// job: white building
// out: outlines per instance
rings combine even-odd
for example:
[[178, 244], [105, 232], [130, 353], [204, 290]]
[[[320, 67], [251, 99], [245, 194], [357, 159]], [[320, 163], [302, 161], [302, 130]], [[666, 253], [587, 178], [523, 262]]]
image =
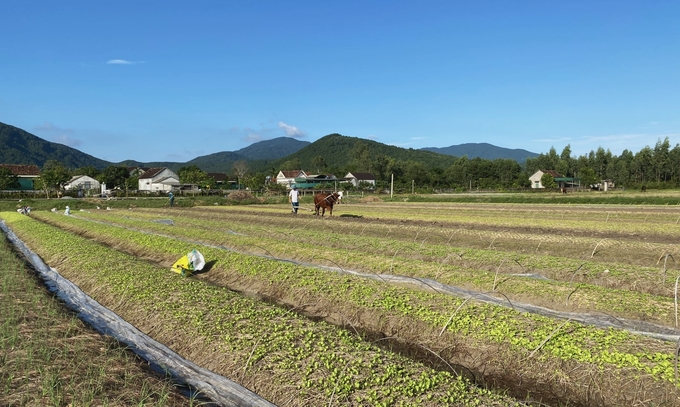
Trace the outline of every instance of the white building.
[[91, 190], [95, 190], [99, 193], [100, 186], [100, 182], [93, 178], [89, 176], [85, 175], [79, 175], [71, 178], [64, 186], [64, 190], [85, 190], [83, 191]]
[[169, 169], [165, 167], [158, 167], [149, 169], [139, 176], [138, 187], [139, 191], [149, 191], [153, 192], [160, 191], [170, 191], [180, 186], [179, 176]]
[[357, 172], [351, 173], [353, 172], [348, 172], [344, 178], [353, 185], [357, 188], [362, 182], [369, 184], [373, 187], [375, 187], [376, 181], [375, 177], [372, 173]]
[[292, 170], [288, 171], [279, 171], [279, 172], [276, 178], [276, 184], [286, 185], [290, 189], [291, 185], [295, 183], [295, 178], [306, 178], [307, 174], [302, 170]]
[[550, 174], [554, 178], [564, 178], [561, 174], [553, 170], [539, 170], [529, 177], [529, 179], [531, 182], [531, 188], [546, 188], [541, 184], [541, 179], [544, 174]]

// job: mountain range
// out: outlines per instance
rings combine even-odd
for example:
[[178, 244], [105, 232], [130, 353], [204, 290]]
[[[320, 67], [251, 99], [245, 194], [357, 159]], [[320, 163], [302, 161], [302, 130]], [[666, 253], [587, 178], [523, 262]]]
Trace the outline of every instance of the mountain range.
[[167, 167], [175, 171], [186, 165], [195, 165], [207, 172], [230, 172], [234, 162], [245, 160], [252, 172], [276, 172], [285, 162], [293, 162], [299, 164], [301, 168], [312, 168], [319, 163], [319, 156], [324, 160], [324, 166], [331, 168], [343, 167], [353, 160], [356, 149], [359, 144], [374, 158], [382, 156], [402, 161], [414, 161], [423, 163], [426, 168], [437, 167], [444, 168], [452, 164], [457, 157], [467, 156], [470, 160], [477, 157], [490, 160], [499, 158], [512, 159], [523, 165], [527, 158], [539, 156], [538, 154], [519, 149], [507, 149], [484, 143], [469, 143], [442, 148], [408, 149], [389, 145], [370, 140], [334, 134], [328, 135], [312, 143], [287, 137], [281, 137], [255, 143], [236, 151], [224, 151], [197, 157], [185, 163], [177, 162], [142, 162], [131, 160], [115, 163], [106, 161], [61, 144], [47, 141], [19, 128], [0, 122], [0, 164], [18, 164], [43, 166], [48, 160], [55, 160], [72, 169], [91, 166], [101, 170], [112, 165], [151, 167]]

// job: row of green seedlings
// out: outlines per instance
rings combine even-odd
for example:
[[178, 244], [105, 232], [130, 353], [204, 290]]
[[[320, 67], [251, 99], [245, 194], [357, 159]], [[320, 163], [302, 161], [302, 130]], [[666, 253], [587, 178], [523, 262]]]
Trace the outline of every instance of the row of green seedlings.
[[581, 206], [572, 209], [563, 205], [555, 206], [528, 207], [516, 206], [504, 206], [496, 204], [476, 204], [471, 206], [459, 204], [446, 205], [428, 204], [399, 204], [366, 205], [359, 208], [352, 206], [352, 212], [357, 210], [363, 215], [373, 214], [377, 217], [384, 215], [403, 215], [405, 205], [410, 212], [415, 212], [427, 219], [439, 217], [445, 217], [457, 220], [469, 219], [495, 219], [501, 216], [504, 220], [517, 219], [524, 225], [528, 219], [534, 220], [539, 219], [547, 220], [556, 219], [577, 224], [584, 222], [607, 222], [614, 219], [618, 222], [636, 224], [643, 223], [666, 227], [670, 224], [680, 224], [680, 211], [664, 206], [661, 212], [652, 207], [641, 206], [634, 209], [603, 207], [585, 207]]
[[[519, 405], [516, 400], [471, 385], [467, 380], [448, 371], [435, 370], [364, 341], [342, 329], [326, 323], [314, 323], [287, 310], [236, 294], [232, 291], [183, 277], [87, 239], [24, 216], [5, 212], [0, 215], [14, 232], [44, 259], [58, 259], [63, 274], [87, 289], [101, 304], [117, 306], [120, 315], [140, 315], [133, 323], [142, 328], [153, 320], [153, 324], [163, 326], [160, 336], [201, 348], [193, 352], [203, 353], [203, 362], [223, 360], [231, 366], [230, 372], [220, 371], [220, 365], [212, 370], [253, 378], [267, 392], [261, 395], [273, 402], [289, 405], [372, 405], [376, 406]], [[128, 236], [152, 249], [158, 242], [157, 238], [134, 233]], [[177, 253], [186, 252], [189, 246], [165, 239]], [[250, 260], [251, 269], [260, 270], [267, 265]], [[235, 255], [230, 261], [246, 260]]]
[[[257, 275], [264, 282], [280, 287], [284, 291], [304, 288], [318, 296], [323, 295], [328, 303], [340, 304], [350, 302], [356, 307], [379, 310], [383, 312], [395, 312], [446, 331], [483, 341], [512, 344], [518, 353], [539, 353], [544, 357], [595, 364], [604, 369], [634, 369], [660, 380], [674, 382], [675, 378], [673, 345], [612, 329], [603, 330], [570, 322], [558, 321], [536, 315], [522, 314], [510, 309], [484, 304], [466, 304], [462, 307], [464, 300], [448, 296], [397, 287], [387, 287], [373, 282], [352, 280], [350, 285], [347, 276], [322, 272], [314, 268], [295, 266], [288, 263], [250, 256], [204, 246], [201, 250], [207, 258], [215, 259], [218, 264], [228, 265], [229, 272], [249, 276]], [[140, 250], [154, 251], [160, 254], [177, 253], [190, 248], [186, 242], [165, 237], [70, 218], [60, 217], [65, 222], [80, 226], [82, 234], [89, 230], [94, 235], [102, 235], [138, 245]], [[176, 228], [174, 233], [181, 234], [187, 229]], [[569, 331], [568, 335], [558, 334]]]
[[[627, 233], [631, 228], [647, 234], [680, 237], [680, 230], [672, 226], [680, 224], [680, 213], [676, 212], [665, 216], [654, 214], [646, 214], [642, 219], [630, 220], [624, 219], [618, 212], [610, 211], [587, 214], [572, 220], [562, 218], [564, 211], [559, 214], [551, 211], [540, 212], [535, 210], [524, 216], [518, 216], [519, 212], [514, 209], [505, 211], [486, 211], [478, 210], [464, 211], [457, 207], [445, 208], [441, 210], [434, 210], [430, 207], [426, 208], [419, 208], [415, 211], [402, 205], [382, 206], [366, 205], [364, 206], [352, 206], [351, 210], [353, 215], [368, 218], [392, 219], [422, 221], [457, 222], [472, 224], [492, 224], [505, 227], [526, 226], [564, 230], [574, 230], [596, 232], [608, 232]], [[259, 207], [252, 207], [252, 211], [260, 210]], [[234, 208], [219, 208], [227, 210], [234, 210]]]
[[[504, 233], [466, 229], [459, 227], [453, 230], [439, 226], [421, 226], [415, 227], [386, 225], [373, 221], [358, 228], [355, 224], [335, 224], [332, 229], [323, 224], [309, 220], [305, 222], [257, 215], [247, 216], [239, 215], [241, 225], [247, 221], [251, 230], [250, 234], [260, 233], [266, 235], [273, 222], [287, 222], [278, 230], [285, 235], [293, 231], [323, 228], [324, 233], [336, 235], [366, 235], [401, 240], [412, 238], [414, 242], [420, 242], [418, 251], [410, 250], [419, 255], [428, 254], [427, 250], [421, 250], [425, 244], [432, 245], [438, 242], [445, 248], [452, 245], [466, 247], [470, 249], [488, 249], [482, 256], [466, 256], [466, 261], [478, 260], [481, 264], [473, 265], [478, 268], [484, 264], [495, 269], [499, 262], [508, 258], [509, 253], [513, 253], [510, 264], [517, 264], [524, 270], [531, 270], [535, 273], [540, 273], [544, 270], [550, 272], [547, 277], [560, 280], [560, 273], [570, 280], [573, 272], [578, 269], [587, 270], [590, 276], [600, 275], [605, 269], [607, 274], [607, 286], [617, 288], [616, 280], [612, 282], [612, 277], [629, 276], [617, 286], [629, 290], [633, 285], [639, 290], [651, 293], [670, 296], [672, 292], [670, 287], [665, 288], [667, 275], [666, 260], [661, 273], [655, 272], [664, 256], [678, 252], [676, 245], [624, 241], [613, 239], [601, 239], [568, 237], [532, 234]], [[226, 211], [194, 210], [189, 213], [196, 217], [193, 223], [210, 222], [205, 217]], [[627, 263], [613, 263], [603, 260], [604, 255], [611, 260], [625, 257]], [[640, 273], [651, 273], [649, 281], [640, 280]], [[526, 253], [532, 253], [536, 255], [519, 255], [516, 251], [519, 246]], [[551, 255], [538, 256], [539, 249], [546, 254], [559, 253], [559, 257]], [[533, 251], [526, 247], [532, 242], [536, 245]], [[259, 231], [254, 230], [260, 222], [262, 226]], [[412, 235], [404, 236], [408, 231], [412, 228]], [[499, 253], [488, 253], [488, 251], [498, 251]], [[549, 259], [546, 264], [542, 259]], [[585, 261], [578, 259], [590, 259]]]
[[[502, 288], [502, 293], [507, 296], [540, 296], [553, 303], [555, 298], [561, 298], [565, 307], [584, 303], [591, 309], [633, 319], [642, 312], [658, 323], [673, 326], [675, 306], [672, 294], [664, 297], [626, 290], [616, 290], [584, 283], [575, 284], [571, 281], [577, 272], [583, 272], [583, 263], [570, 272], [569, 279], [563, 283], [509, 276], [499, 273], [507, 258], [499, 257], [496, 271], [474, 270], [467, 264], [451, 264], [457, 259], [499, 255], [493, 251], [464, 250], [454, 255], [450, 253], [441, 260], [428, 262], [411, 257], [397, 258], [397, 254], [421, 249], [417, 244], [364, 237], [348, 236], [359, 247], [352, 256], [349, 249], [326, 247], [325, 243], [341, 239], [343, 235], [334, 234], [329, 237], [320, 232], [302, 230], [294, 233], [278, 235], [276, 230], [269, 229], [267, 236], [259, 235], [254, 237], [224, 232], [226, 226], [217, 221], [206, 221], [200, 224], [178, 223], [176, 227], [152, 222], [140, 222], [139, 218], [131, 218], [109, 214], [96, 217], [127, 227], [139, 228], [156, 233], [171, 234], [208, 244], [226, 245], [233, 249], [252, 252], [256, 248], [274, 257], [303, 258], [307, 257], [308, 261], [327, 261], [342, 268], [358, 267], [362, 270], [378, 274], [397, 274], [422, 278], [433, 278], [445, 284], [463, 287], [478, 291], [497, 291]], [[449, 248], [428, 246], [430, 256], [438, 250], [442, 252]], [[552, 260], [559, 265], [563, 258], [541, 258], [545, 262]], [[644, 279], [644, 270], [638, 270], [637, 281]], [[523, 256], [517, 253], [512, 260], [518, 264]], [[602, 264], [592, 263], [591, 268], [603, 268]], [[621, 273], [611, 272], [609, 276], [614, 277]], [[387, 256], [382, 253], [394, 253]]]
[[[617, 281], [621, 281], [619, 287], [628, 288], [634, 282], [638, 287], [648, 280], [652, 286], [658, 286], [662, 273], [665, 277], [667, 269], [665, 260], [663, 273], [652, 267], [643, 268], [619, 263], [605, 263], [593, 261], [586, 261], [560, 256], [539, 256], [535, 254], [512, 253], [510, 259], [508, 253], [493, 250], [494, 238], [485, 250], [479, 250], [449, 246], [450, 238], [460, 230], [454, 230], [445, 244], [434, 244], [434, 239], [428, 240], [432, 235], [428, 233], [421, 241], [417, 240], [423, 229], [417, 231], [412, 243], [407, 242], [399, 243], [388, 237], [375, 239], [361, 238], [366, 226], [361, 227], [362, 232], [358, 236], [350, 229], [343, 235], [343, 229], [325, 230], [315, 233], [313, 228], [292, 224], [277, 226], [269, 223], [258, 226], [254, 217], [239, 221], [232, 219], [217, 219], [181, 217], [177, 216], [173, 219], [181, 219], [178, 227], [188, 226], [213, 229], [219, 236], [228, 228], [235, 229], [238, 233], [252, 237], [267, 238], [275, 235], [276, 240], [296, 241], [301, 242], [317, 239], [319, 234], [331, 236], [318, 241], [317, 245], [332, 245], [346, 248], [348, 258], [351, 250], [359, 250], [366, 252], [371, 250], [384, 252], [388, 243], [393, 251], [393, 258], [398, 254], [413, 259], [445, 262], [448, 258], [464, 260], [467, 266], [478, 266], [486, 262], [494, 271], [501, 262], [508, 261], [509, 265], [517, 265], [524, 273], [528, 270], [535, 272], [548, 271], [552, 278], [572, 281], [575, 270], [588, 270], [589, 275], [600, 275], [606, 270], [608, 280], [607, 287], [617, 287]], [[154, 214], [135, 213], [135, 218], [128, 218], [131, 224], [139, 226], [139, 220], [153, 221]], [[607, 244], [619, 247], [621, 242], [604, 242], [600, 239], [589, 254], [591, 258]], [[98, 216], [99, 219], [111, 219], [120, 222], [120, 215], [107, 217]], [[660, 247], [662, 258], [670, 254], [665, 247]], [[650, 251], [650, 247], [645, 247], [645, 251]], [[144, 228], [152, 228], [150, 224]], [[394, 263], [390, 262], [390, 270]], [[671, 296], [670, 290], [666, 295]], [[525, 241], [526, 236], [520, 238]]]
[[[627, 253], [633, 252], [636, 257], [645, 257], [651, 253], [666, 250], [668, 245], [651, 243], [639, 241], [615, 241], [608, 239], [604, 241], [595, 238], [563, 236], [557, 234], [547, 235], [541, 231], [537, 234], [489, 231], [458, 226], [454, 228], [442, 227], [442, 225], [418, 225], [410, 226], [402, 224], [396, 225], [385, 224], [378, 220], [363, 223], [359, 229], [356, 224], [334, 224], [332, 229], [349, 227], [355, 230], [361, 230], [358, 235], [381, 236], [398, 239], [420, 241], [427, 239], [431, 241], [452, 243], [459, 245], [463, 242], [474, 243], [479, 240], [475, 247], [487, 248], [497, 248], [494, 244], [497, 240], [501, 247], [504, 239], [514, 242], [521, 239], [523, 243], [532, 242], [536, 245], [534, 250], [550, 244], [555, 245], [548, 247], [548, 251], [558, 249], [561, 253], [567, 250], [577, 256], [581, 255], [592, 254], [591, 250], [598, 242], [603, 246], [609, 245]], [[323, 229], [328, 231], [328, 225], [309, 219], [302, 221], [288, 218], [263, 216], [257, 213], [246, 215], [222, 208], [218, 210], [211, 208], [194, 208], [185, 212], [172, 215], [176, 217], [211, 218], [231, 219], [237, 222], [253, 224], [265, 223], [269, 226], [273, 222], [286, 224], [291, 229]], [[149, 209], [141, 209], [143, 213], [165, 216], [166, 215]], [[488, 218], [487, 226], [494, 226], [492, 218]], [[477, 225], [480, 219], [475, 218]]]
[[[182, 219], [183, 224], [204, 225], [214, 223], [216, 228], [225, 227], [220, 223], [229, 222], [229, 226], [238, 225], [238, 231], [244, 234], [266, 236], [273, 231], [288, 239], [295, 239], [299, 232], [304, 233], [309, 230], [320, 230], [325, 234], [330, 234], [335, 238], [331, 241], [346, 245], [356, 243], [357, 230], [359, 238], [370, 227], [367, 236], [390, 238], [390, 240], [413, 240], [414, 244], [407, 248], [420, 256], [441, 256], [441, 248], [463, 244], [469, 249], [482, 248], [481, 255], [477, 256], [467, 254], [466, 258], [474, 260], [490, 259], [490, 263], [497, 265], [500, 261], [507, 259], [508, 251], [498, 250], [498, 245], [516, 246], [521, 242], [522, 247], [532, 241], [537, 244], [534, 253], [543, 246], [543, 252], [552, 253], [560, 253], [560, 256], [543, 256], [516, 253], [511, 260], [525, 270], [558, 272], [553, 278], [559, 279], [559, 273], [565, 274], [571, 281], [571, 273], [577, 269], [584, 269], [596, 274], [607, 270], [608, 277], [630, 275], [629, 279], [621, 282], [621, 287], [629, 287], [632, 282], [640, 286], [640, 274], [648, 273], [653, 286], [658, 286], [659, 276], [655, 268], [664, 258], [663, 278], [667, 271], [667, 258], [678, 251], [675, 245], [632, 242], [609, 239], [575, 238], [529, 234], [509, 234], [468, 230], [461, 227], [451, 230], [440, 227], [417, 227], [410, 230], [408, 226], [399, 227], [399, 234], [392, 233], [392, 227], [381, 224], [366, 223], [359, 228], [355, 225], [334, 225], [331, 231], [317, 222], [308, 221], [303, 223], [285, 220], [283, 225], [277, 226], [281, 218], [258, 216], [220, 217], [216, 223], [214, 215], [201, 216], [200, 212], [194, 210], [186, 214], [176, 215], [174, 219]], [[623, 252], [629, 260], [632, 256], [636, 260], [635, 264], [609, 263], [598, 260], [604, 252], [615, 258]], [[134, 214], [148, 220], [153, 219], [155, 212], [145, 212]], [[404, 231], [413, 233], [409, 237], [404, 236]], [[577, 259], [586, 257], [593, 260], [584, 261]], [[570, 254], [577, 258], [566, 257]], [[645, 263], [652, 266], [642, 267]], [[608, 287], [613, 283], [609, 280]], [[462, 252], [457, 254], [462, 258]], [[343, 233], [346, 226], [347, 232]], [[388, 231], [384, 232], [386, 226]]]

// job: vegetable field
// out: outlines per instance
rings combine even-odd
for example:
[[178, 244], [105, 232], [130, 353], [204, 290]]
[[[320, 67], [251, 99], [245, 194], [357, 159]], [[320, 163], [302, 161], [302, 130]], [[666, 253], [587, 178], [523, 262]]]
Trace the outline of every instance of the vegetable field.
[[[679, 406], [676, 348], [679, 335], [677, 293], [680, 226], [680, 208], [662, 206], [487, 204], [383, 202], [338, 205], [332, 218], [319, 218], [306, 211], [294, 216], [286, 205], [255, 205], [230, 207], [148, 208], [79, 211], [70, 215], [34, 210], [29, 217], [3, 211], [0, 217], [34, 252], [96, 300], [187, 359], [240, 383], [278, 406], [440, 406], [444, 405]], [[206, 269], [190, 278], [168, 271], [174, 261], [195, 247], [206, 257]]]

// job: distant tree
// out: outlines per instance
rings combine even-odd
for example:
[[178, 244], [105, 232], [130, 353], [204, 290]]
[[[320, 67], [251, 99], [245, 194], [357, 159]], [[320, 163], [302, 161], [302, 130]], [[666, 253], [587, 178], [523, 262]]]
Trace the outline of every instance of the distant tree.
[[14, 175], [10, 169], [5, 167], [0, 167], [0, 190], [10, 189], [15, 188], [19, 188], [20, 184], [16, 175]]
[[137, 190], [139, 186], [139, 175], [130, 175], [125, 181], [125, 186], [126, 194], [128, 190]]
[[71, 178], [71, 172], [59, 162], [55, 160], [49, 160], [43, 165], [38, 183], [45, 192], [47, 197], [49, 198], [51, 190], [55, 190], [60, 191], [63, 187]]
[[667, 136], [663, 142], [659, 139], [656, 144], [653, 151], [653, 166], [657, 181], [658, 182], [666, 181], [670, 179], [671, 168], [670, 167], [670, 146], [669, 139]]
[[233, 163], [232, 169], [234, 173], [237, 178], [237, 183], [239, 186], [239, 190], [243, 180], [249, 169], [247, 164], [245, 160], [240, 160]]
[[536, 158], [527, 158], [525, 165], [526, 171], [531, 174], [532, 174], [539, 170], [556, 170], [560, 157], [558, 156], [554, 147], [551, 147], [548, 154], [540, 154]]
[[590, 167], [594, 170], [596, 174], [599, 178], [601, 180], [609, 178], [606, 172], [609, 163], [612, 159], [612, 153], [607, 149], [606, 151], [603, 147], [599, 147], [593, 156], [589, 154], [589, 160], [592, 160]]
[[294, 159], [286, 161], [281, 165], [281, 170], [287, 171], [288, 170], [297, 170], [301, 169], [301, 164], [299, 159], [298, 158], [294, 158]]
[[519, 188], [526, 188], [531, 187], [531, 180], [529, 179], [529, 175], [526, 171], [522, 171], [517, 177], [513, 183], [512, 187]]
[[410, 161], [406, 163], [405, 170], [404, 175], [403, 173], [404, 180], [406, 183], [413, 181], [416, 185], [420, 187], [424, 186], [428, 184], [428, 174], [422, 162]]
[[447, 180], [449, 184], [453, 187], [467, 187], [470, 179], [471, 179], [468, 174], [469, 172], [469, 161], [466, 155], [459, 158], [455, 161], [453, 165], [446, 169], [445, 174]]
[[313, 158], [313, 165], [315, 166], [317, 173], [321, 174], [323, 170], [327, 167], [327, 165], [323, 156], [319, 155]]
[[78, 175], [82, 175], [92, 177], [90, 178], [96, 179], [99, 175], [101, 172], [96, 167], [92, 166], [84, 166], [86, 167], [81, 167], [74, 170], [73, 173], [74, 176]]
[[587, 167], [580, 170], [579, 176], [581, 179], [581, 185], [587, 186], [591, 186], [599, 183], [600, 179], [592, 168]]
[[106, 184], [106, 189], [126, 189], [126, 181], [129, 177], [129, 173], [126, 166], [113, 166], [113, 165], [104, 169], [99, 175], [97, 179], [101, 183]]
[[548, 188], [554, 188], [557, 186], [556, 182], [553, 177], [553, 176], [548, 173], [544, 173], [541, 178], [541, 183], [543, 187]]
[[373, 174], [376, 178], [376, 180], [385, 181], [389, 180], [389, 174], [387, 169], [389, 162], [389, 157], [383, 154], [379, 154], [375, 159], [373, 166]]
[[637, 183], [644, 183], [654, 179], [653, 155], [653, 151], [648, 145], [635, 154], [632, 164], [631, 171], [634, 177], [634, 178]]
[[261, 190], [265, 185], [266, 175], [260, 172], [250, 175], [246, 175], [243, 182], [246, 187], [252, 191]]
[[277, 194], [282, 194], [286, 193], [287, 190], [286, 185], [280, 184], [274, 181], [270, 182], [266, 185], [266, 190], [268, 193]]
[[565, 146], [560, 156], [559, 160], [555, 169], [566, 177], [570, 177], [573, 175], [574, 165], [574, 160], [571, 156], [571, 148], [569, 144]]
[[350, 153], [354, 160], [353, 164], [359, 172], [371, 172], [372, 170], [371, 156], [368, 144], [363, 141], [357, 141], [354, 145]]
[[185, 184], [189, 184], [201, 186], [206, 186], [211, 184], [211, 179], [205, 171], [201, 170], [198, 166], [194, 165], [189, 165], [180, 168], [177, 173], [180, 179], [180, 183]]

